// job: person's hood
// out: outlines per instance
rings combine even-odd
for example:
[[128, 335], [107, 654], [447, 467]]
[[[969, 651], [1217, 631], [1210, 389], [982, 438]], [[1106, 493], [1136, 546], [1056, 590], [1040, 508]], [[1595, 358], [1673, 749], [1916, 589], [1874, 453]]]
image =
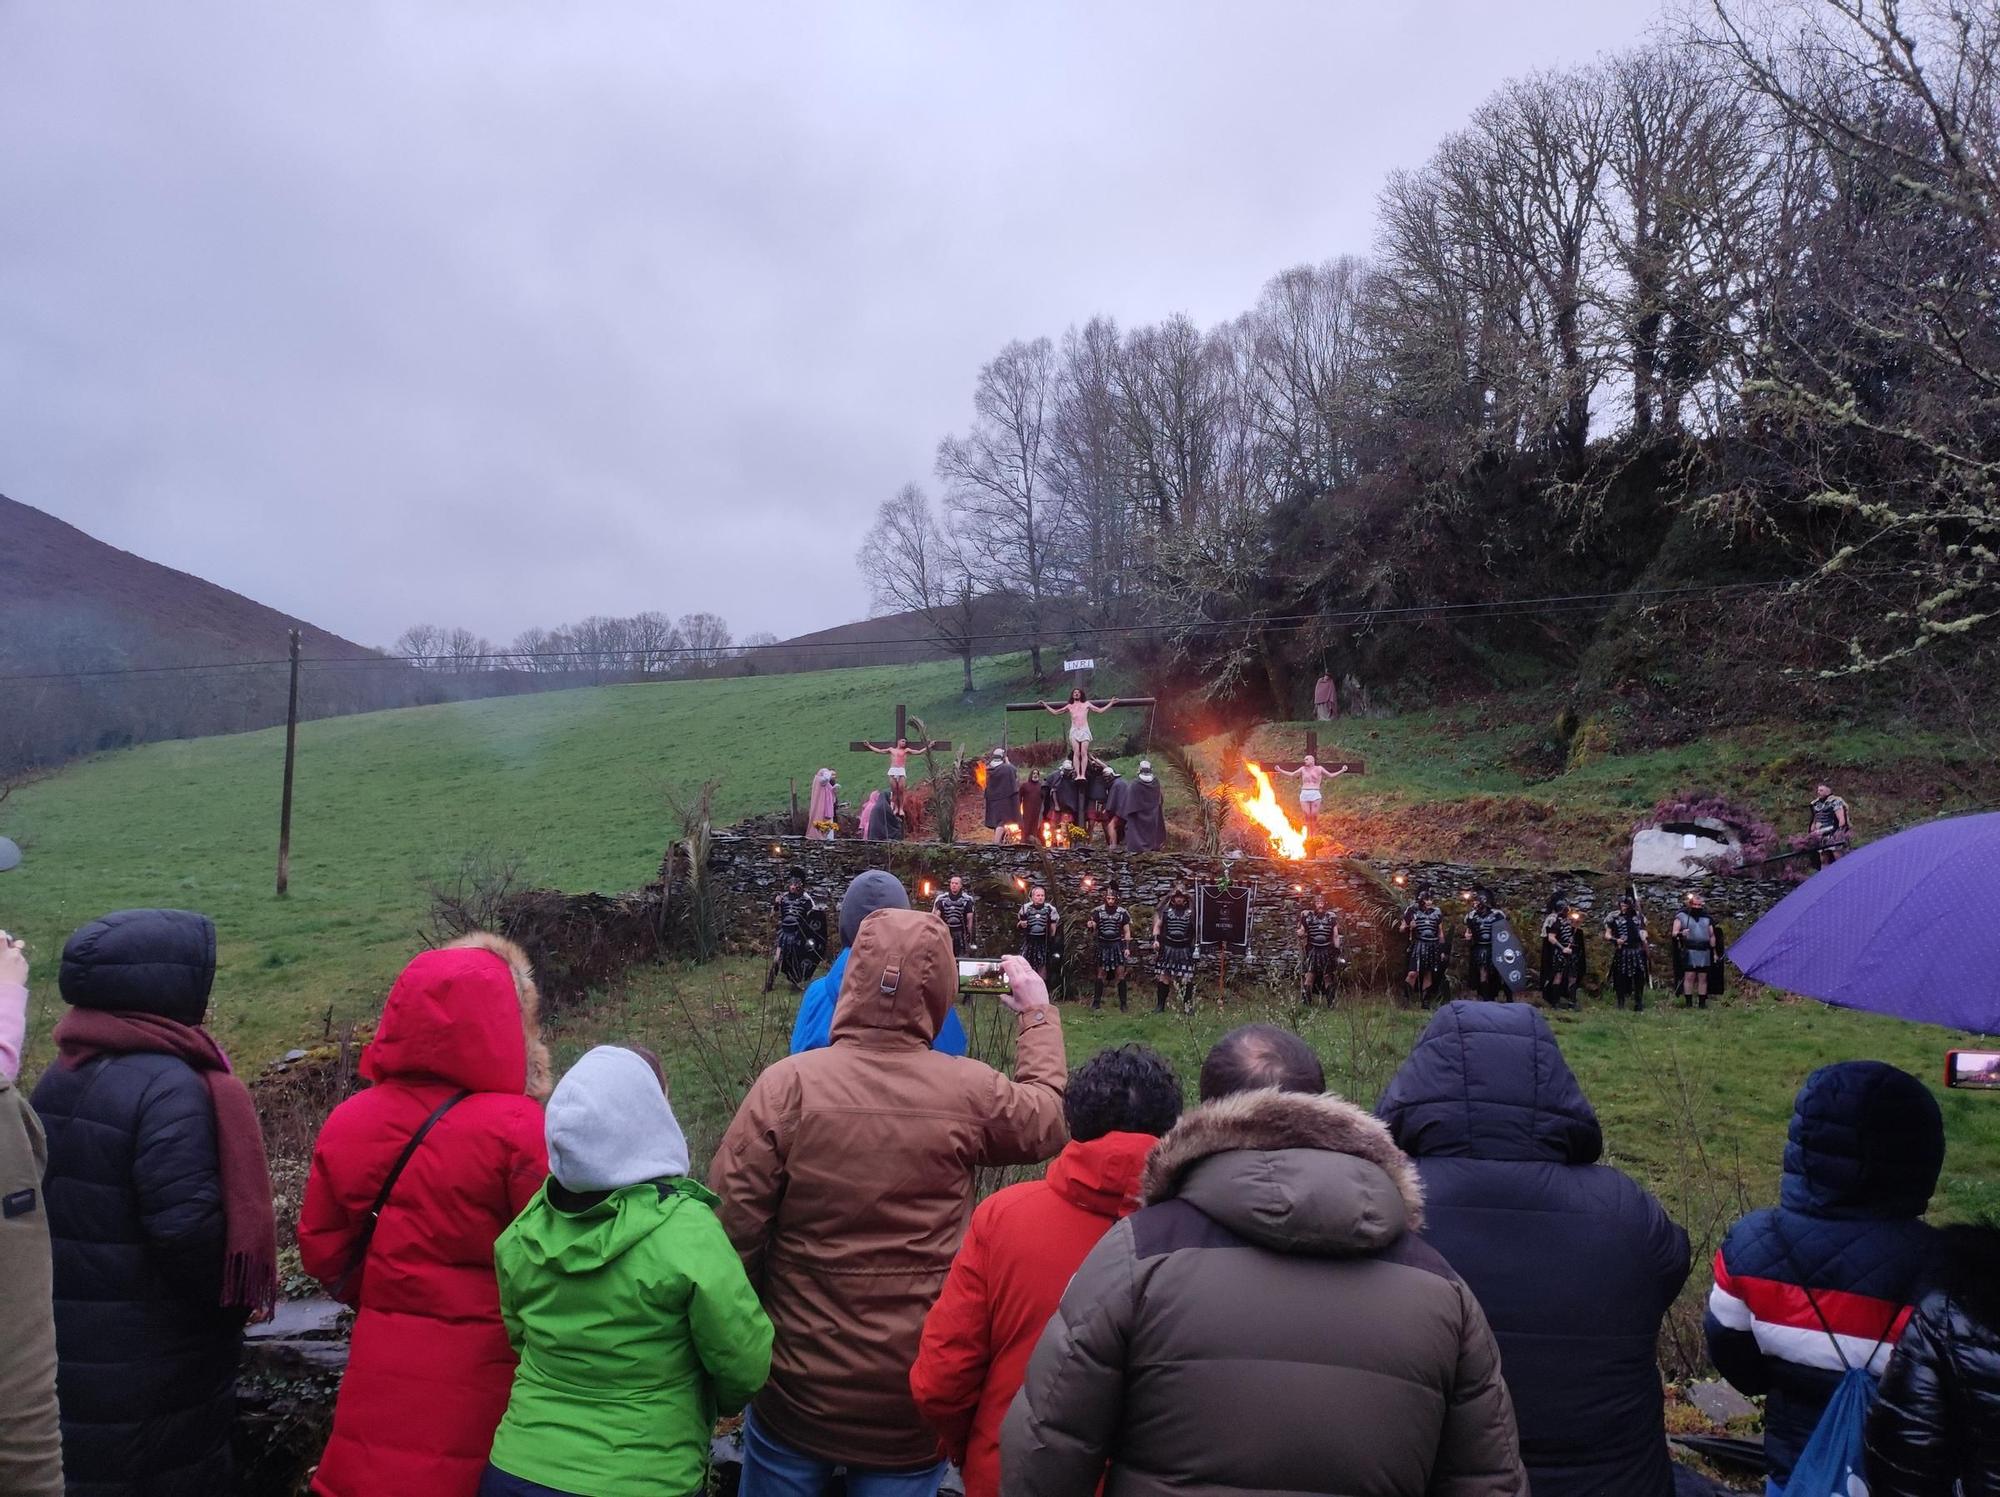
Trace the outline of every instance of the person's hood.
[[1137, 1208], [1141, 1179], [1149, 1156], [1160, 1140], [1151, 1134], [1114, 1131], [1085, 1142], [1071, 1141], [1048, 1167], [1045, 1178], [1050, 1188], [1066, 1201], [1093, 1214], [1116, 1219]]
[[1414, 1165], [1394, 1144], [1386, 1126], [1363, 1110], [1336, 1097], [1264, 1089], [1221, 1098], [1186, 1114], [1154, 1150], [1143, 1177], [1143, 1200], [1148, 1205], [1179, 1197], [1251, 1243], [1277, 1251], [1317, 1256], [1355, 1256], [1379, 1252], [1423, 1223], [1423, 1190]]
[[216, 929], [210, 918], [196, 912], [165, 909], [135, 909], [110, 913], [77, 929], [64, 945], [59, 972], [59, 989], [65, 1001], [76, 1008], [150, 1014], [190, 1026], [202, 1023], [213, 986], [217, 957]]
[[566, 1212], [549, 1200], [547, 1185], [510, 1228], [531, 1264], [572, 1274], [591, 1273], [608, 1266], [669, 1221], [675, 1213], [696, 1201], [713, 1211], [719, 1199], [692, 1179], [676, 1179], [670, 1183], [649, 1181], [618, 1189], [580, 1212]]
[[1438, 1011], [1384, 1092], [1376, 1110], [1402, 1149], [1416, 1158], [1440, 1156], [1582, 1165], [1597, 1162], [1604, 1146], [1600, 1124], [1541, 1013], [1526, 1004], [1454, 1001]]
[[549, 1099], [545, 1123], [550, 1172], [563, 1187], [573, 1192], [614, 1191], [637, 1183], [687, 1175], [690, 1160], [687, 1142], [653, 1069], [634, 1050], [600, 1045], [585, 1054], [562, 1079]]
[[1936, 1187], [1946, 1148], [1941, 1109], [1928, 1088], [1914, 1076], [1881, 1061], [1847, 1061], [1823, 1067], [1808, 1075], [1797, 1096], [1784, 1156], [1780, 1203], [1786, 1208], [1824, 1217], [1893, 1219], [1922, 1216]]
[[472, 1091], [548, 1096], [550, 1088], [549, 1059], [539, 1031], [539, 997], [526, 954], [514, 943], [487, 933], [474, 933], [412, 959], [393, 984], [375, 1034], [360, 1060], [362, 1076], [376, 1082], [390, 1079], [443, 1082]]
[[925, 911], [882, 909], [867, 916], [859, 925], [837, 999], [830, 1035], [832, 1043], [884, 1044], [901, 1040], [932, 1046], [957, 991], [957, 972], [949, 935], [942, 921]]
[[838, 930], [843, 945], [851, 945], [863, 920], [877, 909], [907, 910], [911, 907], [907, 890], [897, 878], [883, 870], [871, 869], [856, 876], [843, 893], [838, 908]]

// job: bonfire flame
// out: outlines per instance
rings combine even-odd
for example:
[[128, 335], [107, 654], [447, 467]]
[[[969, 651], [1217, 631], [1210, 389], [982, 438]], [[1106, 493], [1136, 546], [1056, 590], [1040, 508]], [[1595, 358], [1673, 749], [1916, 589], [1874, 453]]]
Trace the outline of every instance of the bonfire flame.
[[1290, 860], [1304, 860], [1308, 856], [1306, 832], [1291, 822], [1277, 802], [1269, 777], [1258, 763], [1247, 762], [1245, 768], [1257, 787], [1257, 795], [1251, 796], [1237, 790], [1231, 792], [1243, 813], [1266, 831], [1275, 855]]
[[986, 764], [984, 760], [975, 760], [973, 767], [973, 776], [977, 785], [982, 791], [986, 788], [988, 781], [988, 773]]

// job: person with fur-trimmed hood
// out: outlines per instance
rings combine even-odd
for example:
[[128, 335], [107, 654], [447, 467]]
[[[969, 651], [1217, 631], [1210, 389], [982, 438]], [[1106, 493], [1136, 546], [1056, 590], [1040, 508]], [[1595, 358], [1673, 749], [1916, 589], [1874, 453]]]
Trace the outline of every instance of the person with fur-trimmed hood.
[[[324, 1497], [406, 1492], [435, 1497], [473, 1497], [512, 1388], [516, 1359], [502, 1321], [494, 1262], [495, 1240], [541, 1189], [548, 1170], [541, 1101], [550, 1091], [549, 1058], [539, 1032], [539, 999], [527, 958], [512, 942], [478, 932], [411, 960], [393, 986], [360, 1070], [373, 1085], [337, 1106], [316, 1141], [298, 1233], [302, 1266], [358, 1312], [330, 1440], [311, 1489]], [[403, 1165], [384, 1201], [384, 1187], [400, 1159]]]
[[1002, 1431], [1002, 1482], [1010, 1497], [1069, 1497], [1097, 1487], [1128, 1497], [1187, 1491], [1337, 1493], [1353, 1497], [1524, 1497], [1528, 1490], [1495, 1344], [1472, 1293], [1416, 1234], [1424, 1219], [1417, 1172], [1376, 1119], [1340, 1098], [1285, 1086], [1282, 1073], [1319, 1067], [1290, 1064], [1284, 1032], [1254, 1029], [1224, 1038], [1245, 1053], [1203, 1065], [1203, 1095], [1217, 1095], [1210, 1074], [1278, 1082], [1221, 1095], [1183, 1118], [1153, 1152], [1142, 1181], [1143, 1208], [1114, 1226], [1079, 1268], [1038, 1347]]

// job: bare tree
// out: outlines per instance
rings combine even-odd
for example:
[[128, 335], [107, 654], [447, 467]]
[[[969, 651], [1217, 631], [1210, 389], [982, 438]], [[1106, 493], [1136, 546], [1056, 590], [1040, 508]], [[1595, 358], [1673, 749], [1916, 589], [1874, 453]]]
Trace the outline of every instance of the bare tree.
[[1763, 151], [1754, 104], [1742, 83], [1686, 48], [1657, 46], [1612, 59], [1606, 77], [1610, 106], [1609, 201], [1602, 219], [1619, 275], [1608, 293], [1607, 311], [1622, 333], [1634, 435], [1679, 435], [1688, 399], [1698, 384], [1727, 363], [1734, 341], [1732, 334], [1763, 265], [1754, 231], [1773, 160]]
[[564, 662], [550, 657], [555, 649], [550, 630], [538, 626], [531, 626], [517, 634], [508, 647], [509, 663], [516, 669], [538, 674], [555, 672], [563, 668]]
[[658, 611], [647, 611], [636, 615], [628, 621], [628, 634], [635, 670], [642, 675], [657, 675], [670, 673], [678, 662], [684, 641], [673, 621]]
[[1140, 573], [1146, 561], [1133, 526], [1136, 466], [1121, 410], [1120, 379], [1121, 339], [1115, 321], [1097, 316], [1064, 336], [1053, 418], [1048, 435], [1050, 488], [1060, 497], [1077, 574], [1074, 585], [1094, 623], [1123, 622], [1140, 590]]
[[442, 666], [445, 640], [448, 631], [433, 624], [418, 624], [405, 629], [397, 638], [391, 648], [392, 654], [405, 659], [414, 666], [425, 669], [436, 669]]
[[1734, 68], [1817, 158], [1818, 199], [1800, 220], [1766, 310], [1747, 433], [1769, 433], [1735, 485], [1717, 496], [1710, 513], [1740, 521], [1747, 511], [1807, 542], [1816, 591], [1850, 594], [1874, 616], [1850, 635], [1847, 671], [1875, 670], [1989, 631], [2000, 614], [2000, 266], [2000, 10], [1944, 0], [1715, 0], [1711, 18], [1691, 36]]
[[497, 650], [492, 642], [462, 626], [454, 626], [444, 632], [438, 648], [438, 667], [461, 674], [490, 668]]
[[1247, 414], [1263, 441], [1271, 480], [1279, 497], [1328, 493], [1358, 476], [1372, 395], [1368, 353], [1360, 322], [1367, 266], [1357, 257], [1347, 256], [1318, 266], [1295, 266], [1269, 281], [1249, 321], [1250, 353], [1255, 365]]
[[855, 557], [877, 614], [904, 612], [920, 617], [942, 651], [958, 656], [963, 668], [963, 689], [968, 698], [973, 691], [972, 660], [977, 639], [977, 590], [973, 559], [955, 532], [947, 529], [921, 488], [911, 482], [882, 504]]
[[1154, 536], [1198, 523], [1204, 506], [1210, 503], [1224, 395], [1211, 344], [1189, 318], [1178, 315], [1157, 326], [1137, 329], [1129, 335], [1118, 365], [1121, 421], [1137, 472], [1140, 502]]
[[981, 369], [974, 390], [974, 424], [966, 437], [948, 437], [939, 444], [935, 467], [956, 516], [956, 528], [990, 589], [1010, 592], [1022, 601], [1030, 635], [1031, 663], [1036, 680], [1043, 679], [1041, 640], [1049, 599], [1067, 591], [1070, 578], [1065, 491], [1050, 482], [1051, 451], [1046, 437], [1056, 394], [1056, 360], [1048, 338], [1011, 343]]
[[705, 612], [682, 614], [675, 627], [680, 637], [683, 657], [696, 670], [705, 671], [711, 669], [728, 656], [731, 643], [731, 634], [726, 621], [716, 614]]

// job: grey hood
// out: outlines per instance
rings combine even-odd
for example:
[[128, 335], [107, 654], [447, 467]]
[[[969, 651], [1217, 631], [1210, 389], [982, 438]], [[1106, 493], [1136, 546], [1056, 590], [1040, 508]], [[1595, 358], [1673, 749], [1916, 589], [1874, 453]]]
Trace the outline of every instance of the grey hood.
[[609, 1191], [654, 1180], [685, 1176], [689, 1166], [688, 1146], [659, 1081], [646, 1061], [633, 1050], [601, 1045], [586, 1053], [558, 1083], [547, 1105], [546, 1134], [551, 1173], [562, 1187], [575, 1192]]

